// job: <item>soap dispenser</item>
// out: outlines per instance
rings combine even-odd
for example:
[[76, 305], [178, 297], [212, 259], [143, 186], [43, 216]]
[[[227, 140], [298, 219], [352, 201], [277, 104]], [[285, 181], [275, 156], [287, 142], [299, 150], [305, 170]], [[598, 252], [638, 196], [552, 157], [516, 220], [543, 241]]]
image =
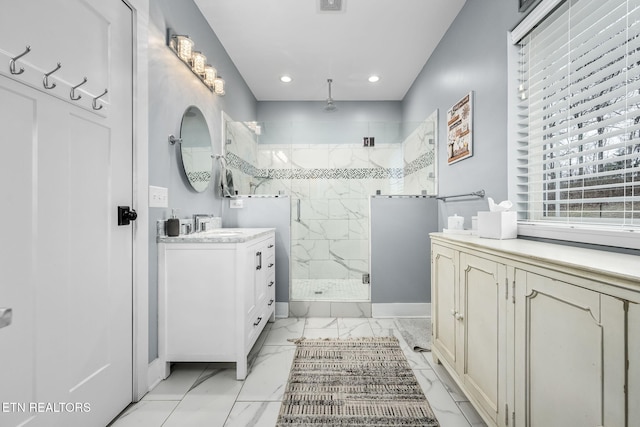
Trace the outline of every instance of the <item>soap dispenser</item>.
[[180, 230], [180, 221], [178, 217], [177, 219], [176, 213], [176, 209], [172, 209], [172, 217], [166, 221], [166, 231], [168, 236], [173, 237], [179, 236]]

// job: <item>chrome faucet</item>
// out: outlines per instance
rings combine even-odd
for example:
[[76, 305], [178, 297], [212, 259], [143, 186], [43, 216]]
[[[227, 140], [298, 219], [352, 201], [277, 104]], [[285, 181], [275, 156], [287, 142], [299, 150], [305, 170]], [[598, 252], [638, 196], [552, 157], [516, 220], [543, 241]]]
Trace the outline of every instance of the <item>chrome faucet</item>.
[[195, 232], [205, 231], [206, 230], [207, 218], [209, 218], [209, 215], [199, 214], [195, 214], [194, 217]]
[[212, 228], [220, 228], [220, 218], [210, 214], [194, 214], [193, 216], [194, 232], [206, 231]]

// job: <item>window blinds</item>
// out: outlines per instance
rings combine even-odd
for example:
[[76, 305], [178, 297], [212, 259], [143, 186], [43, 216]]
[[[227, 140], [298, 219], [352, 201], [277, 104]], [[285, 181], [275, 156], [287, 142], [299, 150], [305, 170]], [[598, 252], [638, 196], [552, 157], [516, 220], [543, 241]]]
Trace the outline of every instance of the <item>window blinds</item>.
[[640, 225], [640, 0], [567, 0], [519, 42], [519, 85], [520, 101], [518, 105], [517, 174], [518, 208], [523, 220], [531, 222], [554, 222], [608, 225], [634, 228]]

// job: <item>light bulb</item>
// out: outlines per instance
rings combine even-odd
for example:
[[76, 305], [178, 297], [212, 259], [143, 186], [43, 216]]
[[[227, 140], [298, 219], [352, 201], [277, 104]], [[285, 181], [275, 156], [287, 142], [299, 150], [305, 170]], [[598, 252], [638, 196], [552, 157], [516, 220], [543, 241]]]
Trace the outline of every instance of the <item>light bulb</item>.
[[221, 96], [225, 94], [225, 88], [224, 90], [225, 81], [220, 77], [216, 77], [214, 83], [214, 91], [216, 94]]
[[205, 66], [204, 75], [204, 79], [206, 84], [212, 88], [214, 88], [215, 83], [216, 75], [217, 72], [215, 68], [210, 65]]
[[175, 36], [176, 42], [176, 50], [179, 57], [185, 62], [189, 63], [192, 57], [193, 48], [195, 43], [187, 36], [179, 35]]
[[204, 75], [206, 63], [206, 57], [202, 52], [196, 51], [194, 51], [192, 57], [192, 67], [194, 72], [201, 75]]

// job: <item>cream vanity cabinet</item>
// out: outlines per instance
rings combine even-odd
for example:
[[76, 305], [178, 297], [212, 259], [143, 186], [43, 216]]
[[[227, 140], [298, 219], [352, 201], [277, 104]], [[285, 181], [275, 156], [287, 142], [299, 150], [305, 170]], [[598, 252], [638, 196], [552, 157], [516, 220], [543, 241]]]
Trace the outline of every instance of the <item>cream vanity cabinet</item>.
[[464, 387], [466, 393], [473, 396], [474, 403], [481, 406], [483, 411], [495, 425], [503, 425], [498, 421], [504, 417], [506, 393], [505, 372], [498, 369], [498, 360], [504, 360], [506, 353], [506, 326], [507, 306], [505, 298], [507, 266], [493, 260], [462, 252], [452, 247], [439, 244], [432, 244], [432, 286], [433, 354], [435, 359], [441, 361]]
[[273, 229], [234, 229], [227, 232], [206, 232], [171, 238], [167, 237], [159, 238], [159, 314], [159, 358], [165, 365], [165, 379], [169, 374], [170, 362], [235, 362], [237, 366], [237, 380], [243, 380], [247, 374], [247, 356], [267, 322], [275, 317], [275, 234]]
[[640, 258], [635, 256], [521, 240], [498, 241], [467, 236], [446, 236], [437, 233], [432, 235], [432, 289], [433, 357], [444, 365], [469, 398], [489, 426], [553, 426], [635, 426], [640, 418]]

